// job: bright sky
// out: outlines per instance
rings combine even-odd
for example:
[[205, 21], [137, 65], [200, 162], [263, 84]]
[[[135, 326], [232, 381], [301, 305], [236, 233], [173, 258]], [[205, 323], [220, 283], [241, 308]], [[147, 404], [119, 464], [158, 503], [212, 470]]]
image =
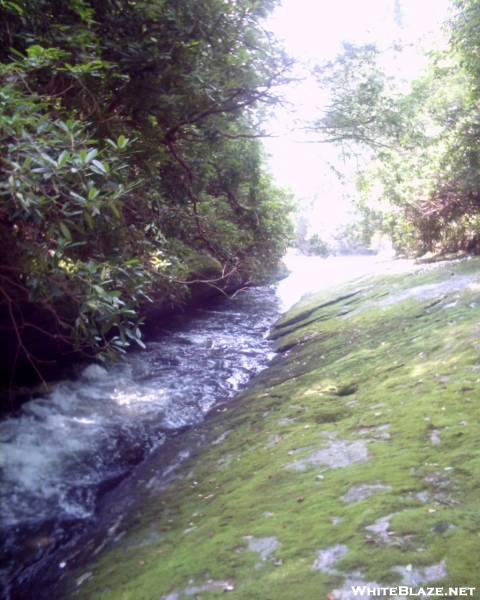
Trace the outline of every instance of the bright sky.
[[[305, 65], [323, 63], [334, 58], [341, 49], [342, 42], [346, 41], [357, 44], [374, 43], [380, 48], [389, 48], [396, 39], [415, 45], [410, 51], [402, 53], [402, 57], [389, 66], [407, 81], [419, 73], [424, 63], [420, 49], [420, 42], [425, 48], [441, 41], [440, 24], [448, 15], [449, 0], [283, 0], [268, 22], [268, 26], [283, 43], [289, 55], [300, 61]], [[299, 129], [298, 122], [311, 120], [318, 116], [325, 98], [312, 77], [307, 77], [303, 82], [289, 85], [285, 92], [286, 97], [292, 104], [288, 110], [280, 109], [270, 124], [270, 128], [280, 137], [265, 140], [266, 151], [271, 155], [270, 164], [271, 170], [278, 183], [291, 189], [297, 197], [317, 197], [312, 215], [312, 231], [332, 230], [340, 223], [346, 220], [350, 205], [349, 201], [341, 196], [346, 192], [328, 165], [328, 161], [335, 161], [336, 151], [324, 144], [301, 143], [306, 137]], [[305, 75], [308, 68], [299, 66], [299, 73]]]

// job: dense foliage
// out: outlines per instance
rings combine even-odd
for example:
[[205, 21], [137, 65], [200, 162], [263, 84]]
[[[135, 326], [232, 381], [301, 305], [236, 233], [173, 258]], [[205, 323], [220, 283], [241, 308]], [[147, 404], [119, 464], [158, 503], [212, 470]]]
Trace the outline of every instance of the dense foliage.
[[332, 101], [327, 111], [312, 127], [326, 139], [340, 144], [350, 152], [361, 154], [364, 160], [358, 179], [359, 204], [363, 211], [362, 232], [379, 230], [389, 234], [398, 250], [410, 253], [438, 252], [464, 250], [471, 252], [480, 252], [480, 125], [478, 117], [478, 107], [480, 100], [480, 2], [476, 0], [455, 0], [454, 15], [448, 24], [449, 45], [445, 50], [430, 53], [428, 66], [407, 91], [403, 90], [386, 74], [381, 53], [372, 46], [359, 47], [347, 46], [338, 60], [317, 70], [319, 80], [330, 87]]
[[124, 351], [132, 340], [142, 345], [139, 327], [142, 305], [152, 299], [161, 304], [179, 304], [188, 293], [190, 282], [200, 279], [223, 285], [232, 276], [243, 282], [271, 270], [284, 249], [289, 233], [287, 199], [263, 171], [258, 122], [263, 110], [279, 101], [274, 89], [285, 81], [289, 62], [260, 23], [275, 0], [146, 0], [0, 0], [0, 140], [3, 151], [0, 163], [0, 233], [3, 245], [0, 260], [0, 320], [8, 355], [15, 358], [3, 366], [12, 369], [26, 359], [39, 376], [43, 366], [29, 340], [41, 333], [58, 347], [106, 355]]

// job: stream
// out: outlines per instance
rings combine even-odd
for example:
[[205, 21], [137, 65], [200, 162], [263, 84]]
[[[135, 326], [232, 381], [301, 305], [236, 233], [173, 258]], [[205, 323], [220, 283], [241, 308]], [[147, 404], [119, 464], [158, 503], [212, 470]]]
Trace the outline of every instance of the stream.
[[0, 421], [0, 525], [1, 531], [0, 596], [9, 600], [27, 597], [20, 592], [27, 581], [31, 584], [58, 549], [93, 518], [100, 498], [132, 474], [136, 467], [154, 453], [160, 453], [168, 439], [202, 422], [213, 407], [231, 400], [255, 374], [266, 367], [275, 354], [267, 332], [282, 313], [308, 291], [329, 286], [380, 269], [377, 257], [346, 257], [323, 259], [291, 256], [287, 261], [292, 274], [276, 285], [251, 288], [231, 299], [222, 298], [206, 307], [193, 309], [186, 315], [173, 317], [167, 326], [149, 340], [145, 351], [131, 353], [120, 363], [108, 369], [95, 365], [88, 366], [75, 381], [63, 381], [55, 384], [50, 394], [27, 402], [18, 413]]

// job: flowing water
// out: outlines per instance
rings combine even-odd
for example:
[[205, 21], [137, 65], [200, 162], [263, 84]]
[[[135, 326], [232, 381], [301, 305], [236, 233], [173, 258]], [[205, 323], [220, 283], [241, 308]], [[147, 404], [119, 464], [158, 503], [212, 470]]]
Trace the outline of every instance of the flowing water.
[[0, 526], [2, 530], [2, 559], [0, 565], [0, 581], [5, 598], [17, 598], [16, 589], [41, 567], [52, 545], [58, 546], [81, 524], [92, 518], [100, 496], [123, 479], [152, 452], [162, 452], [162, 446], [169, 437], [201, 422], [214, 405], [233, 398], [255, 373], [266, 367], [273, 355], [272, 344], [267, 338], [269, 329], [282, 311], [310, 289], [323, 287], [375, 270], [375, 258], [289, 259], [294, 273], [280, 284], [249, 289], [232, 299], [221, 299], [209, 307], [192, 310], [187, 317], [173, 318], [168, 327], [148, 342], [146, 352], [130, 353], [123, 362], [107, 370], [97, 365], [88, 366], [77, 380], [56, 383], [50, 395], [27, 402], [20, 412], [0, 422]]

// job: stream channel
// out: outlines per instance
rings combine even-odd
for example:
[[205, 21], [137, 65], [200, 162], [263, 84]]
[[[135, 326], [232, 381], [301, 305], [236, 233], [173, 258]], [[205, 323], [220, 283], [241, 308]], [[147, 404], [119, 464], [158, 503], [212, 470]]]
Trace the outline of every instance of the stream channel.
[[170, 439], [201, 423], [213, 408], [226, 405], [274, 357], [273, 346], [268, 337], [269, 330], [280, 314], [307, 292], [378, 270], [379, 263], [376, 257], [304, 258], [292, 256], [287, 262], [292, 274], [278, 284], [248, 289], [231, 299], [221, 298], [206, 307], [193, 309], [187, 314], [175, 317], [157, 334], [150, 336], [145, 351], [131, 353], [120, 363], [106, 370], [96, 364], [88, 366], [76, 380], [57, 382], [47, 396], [29, 400], [20, 411], [0, 422], [0, 522], [1, 534], [0, 597], [10, 600], [29, 598], [43, 570], [63, 569], [62, 549], [93, 522], [100, 499], [131, 476], [150, 455], [161, 453]]

